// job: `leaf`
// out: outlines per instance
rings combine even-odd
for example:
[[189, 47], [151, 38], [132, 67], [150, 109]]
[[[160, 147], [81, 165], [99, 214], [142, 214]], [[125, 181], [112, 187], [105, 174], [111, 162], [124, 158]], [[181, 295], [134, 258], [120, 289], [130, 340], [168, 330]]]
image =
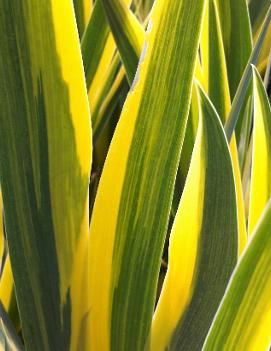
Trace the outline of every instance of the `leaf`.
[[0, 346], [1, 350], [6, 351], [23, 351], [23, 346], [8, 316], [5, 311], [1, 302], [0, 303]]
[[[213, 0], [209, 0], [209, 4], [206, 11], [201, 49], [203, 59], [203, 72], [205, 76], [205, 84], [207, 88], [208, 95], [219, 115], [222, 123], [224, 124], [228, 116], [231, 106], [227, 69], [221, 30], [216, 2]], [[238, 232], [239, 242], [238, 246], [240, 255], [245, 247], [247, 240], [246, 225], [241, 177], [239, 166], [238, 155], [235, 136], [231, 139], [230, 148], [233, 164], [234, 174], [236, 189], [236, 195], [238, 214]]]
[[5, 213], [5, 222], [10, 256], [26, 348], [30, 350], [64, 350], [82, 348], [77, 342], [84, 340], [84, 324], [89, 312], [87, 300], [86, 272], [88, 231], [88, 189], [91, 160], [91, 136], [90, 119], [79, 42], [73, 10], [72, 2], [26, 0], [22, 2], [5, 0], [0, 2], [0, 31], [2, 53], [0, 57], [0, 161], [1, 183]]
[[[107, 20], [101, 0], [96, 0], [89, 23], [84, 33], [81, 43], [82, 56], [84, 64], [92, 120], [93, 132], [93, 143], [95, 147], [94, 152], [96, 155], [98, 147], [97, 142], [112, 113], [119, 99], [118, 93], [123, 90], [126, 84], [125, 73], [123, 69], [120, 69], [120, 57], [116, 52], [116, 48], [113, 37], [110, 32]], [[124, 0], [127, 7], [132, 0]]]
[[2, 195], [1, 186], [0, 189], [0, 272], [2, 268], [2, 262], [4, 251], [5, 244], [4, 229], [4, 215], [3, 204]]
[[245, 164], [248, 153], [249, 146], [252, 127], [252, 96], [249, 96], [245, 109], [244, 113], [244, 117], [242, 121], [242, 125], [240, 139], [238, 147], [238, 152], [240, 168], [242, 174], [244, 174], [244, 172]]
[[198, 101], [197, 92], [194, 84], [193, 86], [190, 107], [188, 119], [185, 134], [185, 136], [181, 152], [181, 156], [176, 181], [173, 202], [172, 206], [176, 209], [174, 216], [177, 210], [179, 203], [182, 190], [184, 186], [185, 182], [189, 169], [193, 150], [197, 132], [198, 124], [198, 117], [199, 113], [198, 108]]
[[254, 38], [256, 36], [261, 26], [269, 7], [270, 7], [271, 3], [271, 1], [269, 0], [248, 0], [249, 10], [253, 34]]
[[266, 91], [260, 76], [255, 67], [253, 67], [253, 93], [254, 113], [253, 136], [252, 166], [251, 175], [250, 199], [249, 216], [249, 234], [251, 234], [255, 227], [271, 195], [271, 114], [271, 109]]
[[108, 122], [118, 103], [124, 90], [126, 93], [128, 84], [125, 78], [125, 72], [123, 67], [121, 67], [107, 95], [103, 100], [99, 108], [95, 117], [95, 124], [93, 120], [93, 145], [95, 146], [101, 134]]
[[228, 140], [230, 140], [232, 136], [234, 130], [241, 110], [245, 101], [246, 101], [247, 91], [249, 87], [252, 74], [251, 64], [257, 65], [258, 61], [265, 38], [270, 24], [271, 18], [271, 5], [266, 15], [266, 16], [259, 35], [251, 54], [243, 74], [234, 98], [232, 104], [231, 110], [228, 118], [225, 125], [225, 130]]
[[[81, 41], [81, 48], [87, 87], [91, 111], [92, 112], [97, 100], [99, 97], [103, 88], [104, 83], [108, 75], [110, 76], [111, 65], [116, 49], [113, 37], [110, 32], [107, 20], [101, 0], [94, 1], [95, 2], [90, 20], [86, 28]], [[124, 0], [127, 5], [131, 5], [131, 0]]]
[[136, 18], [134, 14], [130, 11], [128, 6], [124, 2], [123, 0], [101, 0], [103, 4], [110, 26], [111, 30], [113, 34], [121, 57], [126, 71], [129, 84], [131, 84], [134, 78], [139, 59], [143, 46], [145, 33], [141, 25]]
[[[235, 187], [230, 153], [219, 117], [204, 92], [199, 87], [200, 111], [199, 126], [191, 163], [184, 190], [170, 236], [168, 269], [164, 283], [163, 289], [155, 312], [152, 329], [151, 350], [166, 350], [168, 345], [170, 350], [200, 350], [208, 331], [217, 308], [225, 290], [228, 280], [237, 260], [238, 232]], [[220, 260], [222, 254], [224, 259]]]
[[269, 202], [255, 230], [249, 245], [243, 255], [241, 260], [235, 270], [208, 335], [203, 349], [204, 351], [223, 350], [251, 350], [264, 351], [268, 350], [271, 342], [271, 336], [270, 332], [271, 324], [271, 302], [270, 298], [271, 280], [271, 234], [270, 230], [271, 226], [271, 203]]
[[79, 35], [79, 37], [81, 37], [89, 20], [90, 14], [91, 16], [92, 6], [93, 8], [92, 0], [73, 0], [75, 14], [76, 16], [77, 27]]
[[218, 7], [222, 31], [223, 43], [225, 51], [231, 99], [235, 98], [234, 97], [243, 73], [251, 53], [252, 47], [252, 41], [249, 17], [247, 2], [246, 0], [216, 0]]
[[[162, 1], [158, 0], [154, 6], [146, 37], [146, 42], [134, 82], [125, 104], [107, 156], [99, 186], [92, 217], [90, 232], [90, 278], [91, 300], [90, 332], [91, 348], [95, 350], [142, 350], [149, 334], [153, 310], [161, 256], [166, 232], [174, 184], [187, 118], [200, 31], [204, 0], [198, 1], [198, 7], [190, 6], [191, 2], [187, 0]], [[184, 85], [178, 83], [185, 80]]]
[[154, 0], [134, 0], [135, 8], [136, 15], [141, 18], [142, 21], [146, 19], [150, 12], [154, 2]]
[[[99, 123], [99, 116], [101, 112], [102, 106], [105, 104], [105, 100], [108, 99], [113, 89], [114, 90], [113, 86], [117, 84], [117, 88], [119, 88], [122, 82], [125, 81], [125, 75], [124, 71], [122, 67], [120, 68], [121, 62], [120, 64], [120, 59], [117, 53], [114, 57], [108, 70], [104, 76], [104, 82], [100, 87], [99, 92], [95, 101], [94, 100], [91, 109], [92, 125], [93, 133], [95, 136]], [[117, 76], [121, 75], [120, 80]]]
[[14, 289], [12, 273], [10, 261], [10, 259], [8, 255], [3, 266], [3, 271], [1, 275], [0, 286], [0, 299], [6, 311], [10, 311], [12, 300], [12, 296], [14, 293]]

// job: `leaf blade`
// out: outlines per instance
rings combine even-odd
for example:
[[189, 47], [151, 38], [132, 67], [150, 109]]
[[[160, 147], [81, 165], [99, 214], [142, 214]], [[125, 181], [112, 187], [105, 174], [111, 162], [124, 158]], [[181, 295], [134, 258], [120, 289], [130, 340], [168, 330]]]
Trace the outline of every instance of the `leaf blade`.
[[[154, 8], [146, 45], [143, 51], [138, 71], [118, 124], [104, 168], [94, 206], [90, 232], [90, 285], [96, 288], [91, 298], [92, 318], [90, 329], [93, 349], [121, 349], [142, 350], [148, 336], [155, 297], [155, 289], [164, 237], [168, 218], [175, 174], [177, 168], [181, 142], [187, 117], [192, 81], [192, 76], [195, 64], [204, 1], [199, 1], [197, 8], [189, 6], [189, 1], [158, 1]], [[161, 190], [160, 204], [164, 203], [159, 224], [154, 222], [154, 211], [160, 211], [157, 201], [157, 195]], [[158, 49], [155, 44], [158, 36], [162, 47], [168, 47], [168, 39], [173, 35], [171, 50], [166, 53]], [[144, 220], [151, 223], [148, 230], [147, 245], [144, 244]], [[171, 146], [171, 160], [165, 158], [166, 152], [161, 154], [161, 140], [166, 151]], [[156, 233], [156, 227], [158, 232], [155, 248], [150, 243], [151, 233]], [[148, 288], [142, 286], [142, 273], [150, 278]], [[174, 93], [170, 95], [155, 107], [161, 95], [173, 91]], [[183, 90], [177, 83], [178, 76], [187, 82]], [[171, 172], [161, 181], [159, 174], [163, 174], [165, 168]], [[137, 262], [126, 271], [127, 263], [132, 258]], [[136, 192], [132, 191], [129, 199], [129, 188], [137, 181]], [[139, 302], [136, 291], [142, 291], [144, 295]], [[163, 118], [164, 114], [172, 117], [172, 124]], [[138, 238], [132, 256], [133, 237]], [[149, 258], [153, 255], [152, 264], [145, 262], [149, 252]], [[182, 53], [178, 61], [174, 50]], [[143, 124], [145, 132], [141, 141], [141, 130]], [[176, 89], [171, 89], [167, 84], [176, 84]], [[164, 70], [171, 79], [163, 78]], [[96, 262], [101, 262], [99, 257], [103, 257], [102, 264], [98, 267]], [[162, 89], [158, 93], [156, 89], [157, 83]], [[118, 283], [119, 290], [111, 290]], [[134, 226], [133, 220], [138, 219], [139, 223]], [[125, 294], [126, 305], [123, 304], [123, 294]], [[173, 49], [173, 44], [178, 42], [177, 48]], [[162, 159], [154, 161], [158, 154]], [[127, 284], [131, 278], [131, 285], [127, 288]], [[174, 70], [173, 62], [178, 62]], [[179, 140], [170, 144], [169, 140]], [[128, 214], [124, 216], [126, 205]], [[155, 181], [150, 182], [155, 174]], [[189, 38], [184, 34], [190, 32]], [[110, 335], [110, 324], [113, 330]], [[152, 122], [151, 116], [156, 117]], [[171, 20], [174, 12], [174, 21]], [[188, 63], [184, 65], [182, 60]], [[107, 218], [106, 222], [101, 218]], [[135, 273], [132, 268], [136, 268]]]
[[[151, 350], [165, 350], [168, 346], [169, 350], [197, 350], [201, 349], [214, 315], [225, 290], [228, 280], [237, 260], [237, 244], [238, 232], [234, 177], [230, 154], [224, 132], [218, 116], [204, 92], [199, 89], [201, 115], [199, 123], [199, 127], [187, 180], [180, 203], [170, 237], [168, 270], [161, 295], [158, 303], [153, 322], [151, 345]], [[221, 261], [218, 252], [223, 252], [227, 260], [227, 264]], [[223, 219], [224, 214], [227, 219]]]
[[[79, 337], [80, 324], [88, 308], [86, 295], [87, 289], [82, 290], [77, 282], [83, 280], [85, 275], [84, 268], [81, 264], [82, 259], [86, 259], [88, 234], [88, 187], [91, 159], [91, 136], [90, 119], [79, 43], [72, 3], [67, 1], [64, 5], [57, 1], [37, 1], [28, 0], [23, 2], [2, 1], [0, 15], [1, 39], [4, 54], [0, 57], [1, 66], [0, 70], [1, 92], [0, 96], [1, 122], [1, 182], [5, 212], [5, 220], [9, 249], [25, 342], [28, 349], [35, 350], [57, 349], [61, 350], [76, 347]], [[68, 35], [69, 42], [63, 36], [63, 30]]]
[[205, 351], [224, 348], [228, 350], [240, 349], [265, 351], [269, 348], [271, 340], [270, 333], [271, 318], [270, 297], [271, 274], [270, 269], [270, 244], [271, 207], [269, 202], [256, 228], [251, 240], [234, 272], [226, 292], [212, 326], [206, 339], [203, 350]]

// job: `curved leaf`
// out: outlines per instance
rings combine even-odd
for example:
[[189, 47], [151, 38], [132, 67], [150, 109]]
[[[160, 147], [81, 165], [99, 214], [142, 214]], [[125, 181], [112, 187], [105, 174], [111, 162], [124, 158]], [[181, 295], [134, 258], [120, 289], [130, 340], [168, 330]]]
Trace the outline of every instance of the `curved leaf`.
[[[168, 344], [170, 350], [200, 350], [207, 334], [217, 308], [226, 288], [228, 280], [237, 260], [238, 233], [235, 188], [231, 159], [226, 139], [218, 116], [206, 95], [199, 89], [200, 105], [200, 115], [199, 126], [191, 163], [185, 186], [170, 237], [168, 269], [162, 291], [153, 320], [151, 343], [151, 350], [158, 351], [167, 349]], [[220, 260], [222, 254], [224, 259]]]

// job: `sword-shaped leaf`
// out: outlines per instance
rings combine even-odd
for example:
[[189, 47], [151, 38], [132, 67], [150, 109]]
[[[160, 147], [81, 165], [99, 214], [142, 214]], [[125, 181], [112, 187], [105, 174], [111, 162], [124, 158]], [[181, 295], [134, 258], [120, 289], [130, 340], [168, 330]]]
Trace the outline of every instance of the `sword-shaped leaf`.
[[204, 0], [199, 0], [196, 6], [191, 6], [190, 0], [157, 0], [154, 6], [146, 37], [146, 42], [134, 82], [123, 109], [107, 158], [101, 179], [93, 212], [90, 231], [90, 266], [91, 312], [90, 338], [93, 350], [143, 350], [149, 333], [155, 298], [161, 256], [166, 233], [175, 179], [188, 113], [193, 75], [196, 59]]
[[168, 269], [163, 288], [153, 320], [151, 343], [151, 351], [166, 350], [168, 345], [170, 350], [200, 350], [202, 346], [227, 285], [229, 278], [237, 260], [238, 232], [235, 187], [232, 164], [229, 149], [222, 125], [216, 112], [204, 92], [199, 88], [200, 108], [200, 115], [198, 132], [187, 179], [170, 237]]

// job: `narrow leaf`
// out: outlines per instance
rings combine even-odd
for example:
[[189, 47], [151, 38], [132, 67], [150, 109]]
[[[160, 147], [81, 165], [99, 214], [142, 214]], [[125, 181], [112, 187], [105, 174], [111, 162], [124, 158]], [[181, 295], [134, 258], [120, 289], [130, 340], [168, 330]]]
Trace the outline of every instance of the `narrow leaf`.
[[[112, 34], [111, 34], [107, 20], [101, 0], [96, 0], [92, 12], [91, 17], [83, 35], [81, 42], [81, 48], [83, 60], [89, 99], [91, 111], [91, 113], [96, 103], [96, 99], [98, 99], [100, 95], [100, 90], [106, 79], [106, 75], [110, 75], [110, 68], [115, 52], [116, 48]], [[131, 5], [131, 0], [124, 0], [127, 5]]]
[[230, 113], [225, 125], [225, 130], [228, 140], [230, 140], [232, 136], [234, 130], [241, 110], [246, 99], [247, 94], [246, 94], [249, 87], [252, 74], [251, 64], [257, 65], [258, 61], [265, 38], [270, 24], [271, 18], [271, 5], [266, 16], [256, 43], [252, 51], [246, 67], [243, 74], [234, 98], [233, 101]]
[[14, 327], [9, 319], [1, 302], [0, 303], [0, 346], [1, 350], [6, 351], [23, 351], [23, 346], [20, 339], [15, 330]]
[[216, 0], [219, 12], [222, 31], [223, 43], [225, 52], [230, 89], [231, 100], [234, 97], [243, 73], [251, 53], [252, 47], [252, 41], [249, 16], [247, 2], [246, 0]]
[[77, 27], [79, 35], [80, 38], [84, 32], [86, 26], [89, 20], [91, 14], [92, 8], [93, 7], [92, 0], [73, 0], [75, 13], [76, 17]]
[[101, 0], [104, 6], [105, 11], [110, 25], [111, 30], [114, 36], [119, 52], [126, 70], [129, 83], [131, 84], [134, 78], [139, 59], [139, 57], [143, 47], [145, 33], [141, 25], [133, 14], [123, 0]]
[[266, 91], [260, 76], [255, 67], [253, 67], [253, 91], [254, 113], [253, 136], [252, 166], [251, 175], [250, 199], [249, 216], [249, 233], [251, 234], [261, 215], [271, 195], [271, 109]]

